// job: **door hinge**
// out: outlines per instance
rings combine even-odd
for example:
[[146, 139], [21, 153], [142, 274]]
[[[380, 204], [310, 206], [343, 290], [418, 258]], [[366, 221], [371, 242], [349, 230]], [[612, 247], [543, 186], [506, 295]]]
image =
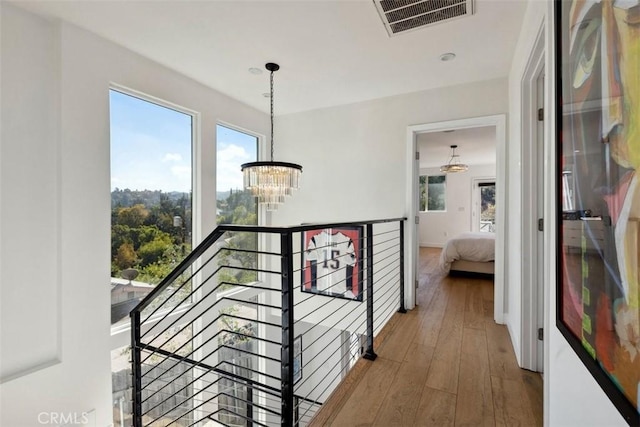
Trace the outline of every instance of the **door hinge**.
[[543, 108], [539, 108], [537, 112], [537, 117], [538, 121], [543, 121], [544, 119], [544, 110]]
[[420, 153], [421, 152], [417, 151], [415, 153], [415, 160], [420, 160]]
[[544, 337], [544, 335], [543, 328], [538, 328], [537, 332], [537, 336], [538, 340], [542, 341]]
[[539, 218], [537, 224], [538, 231], [544, 231], [544, 223], [543, 218]]
[[420, 222], [420, 218], [419, 216], [415, 216], [415, 223], [417, 226]]

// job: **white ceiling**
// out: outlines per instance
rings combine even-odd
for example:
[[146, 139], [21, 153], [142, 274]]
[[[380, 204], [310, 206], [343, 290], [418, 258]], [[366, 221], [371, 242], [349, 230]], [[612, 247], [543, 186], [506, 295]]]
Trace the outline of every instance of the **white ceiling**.
[[[275, 76], [275, 103], [276, 115], [338, 105], [440, 87], [507, 76], [526, 6], [526, 0], [476, 0], [475, 15], [390, 37], [387, 34], [372, 0], [254, 0], [201, 1], [183, 0], [121, 0], [19, 1], [13, 3], [32, 11], [71, 22], [128, 48], [256, 108], [268, 112], [268, 102], [262, 94], [268, 91], [268, 74], [254, 75], [247, 72], [250, 67], [264, 68], [265, 62], [277, 62], [282, 66]], [[453, 51], [457, 56], [454, 61], [441, 62], [438, 55]]]
[[451, 155], [451, 145], [458, 145], [456, 152], [459, 156], [459, 162], [471, 165], [484, 165], [496, 163], [496, 132], [494, 126], [467, 129], [459, 129], [452, 132], [435, 132], [419, 134], [417, 137], [417, 148], [420, 153], [420, 167], [425, 168], [438, 167], [448, 162]]

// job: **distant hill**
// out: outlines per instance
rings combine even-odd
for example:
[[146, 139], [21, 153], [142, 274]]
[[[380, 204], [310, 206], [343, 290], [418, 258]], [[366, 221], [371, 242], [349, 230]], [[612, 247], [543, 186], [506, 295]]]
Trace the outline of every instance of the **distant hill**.
[[124, 189], [122, 190], [117, 188], [111, 192], [111, 199], [112, 207], [129, 207], [138, 204], [142, 204], [148, 207], [159, 206], [161, 195], [167, 195], [172, 202], [176, 202], [185, 196], [190, 200], [190, 194], [183, 192], [164, 192], [160, 190], [136, 190]]
[[217, 195], [217, 200], [225, 200], [229, 197], [230, 193], [230, 191], [218, 191], [216, 197]]

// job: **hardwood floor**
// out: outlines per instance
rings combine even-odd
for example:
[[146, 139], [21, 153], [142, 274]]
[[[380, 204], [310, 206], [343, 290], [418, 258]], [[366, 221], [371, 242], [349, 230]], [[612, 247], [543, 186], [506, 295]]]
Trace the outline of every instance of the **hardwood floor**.
[[507, 328], [493, 322], [493, 284], [490, 280], [470, 278], [452, 278], [438, 273], [436, 268], [440, 249], [421, 248], [419, 286], [417, 294], [418, 307], [405, 314], [397, 314], [386, 328], [375, 350], [379, 357], [374, 361], [360, 360], [346, 382], [337, 390], [317, 415], [312, 425], [345, 426], [538, 426], [543, 425], [542, 406], [542, 381], [539, 374], [520, 369], [517, 365]]

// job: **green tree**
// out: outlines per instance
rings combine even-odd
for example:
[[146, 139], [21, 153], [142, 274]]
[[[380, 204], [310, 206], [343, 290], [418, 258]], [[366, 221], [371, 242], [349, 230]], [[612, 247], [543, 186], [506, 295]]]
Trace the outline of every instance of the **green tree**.
[[158, 231], [163, 234], [158, 234], [153, 240], [141, 244], [137, 252], [140, 259], [140, 266], [144, 267], [151, 264], [159, 262], [163, 257], [164, 254], [169, 250], [172, 245], [172, 240], [168, 234]]
[[126, 225], [132, 228], [142, 226], [146, 219], [149, 215], [149, 211], [141, 204], [137, 204], [130, 207], [123, 207], [118, 209], [117, 216], [117, 224]]
[[118, 249], [115, 259], [115, 263], [120, 270], [122, 270], [133, 267], [136, 264], [137, 256], [133, 246], [131, 243], [123, 243]]

